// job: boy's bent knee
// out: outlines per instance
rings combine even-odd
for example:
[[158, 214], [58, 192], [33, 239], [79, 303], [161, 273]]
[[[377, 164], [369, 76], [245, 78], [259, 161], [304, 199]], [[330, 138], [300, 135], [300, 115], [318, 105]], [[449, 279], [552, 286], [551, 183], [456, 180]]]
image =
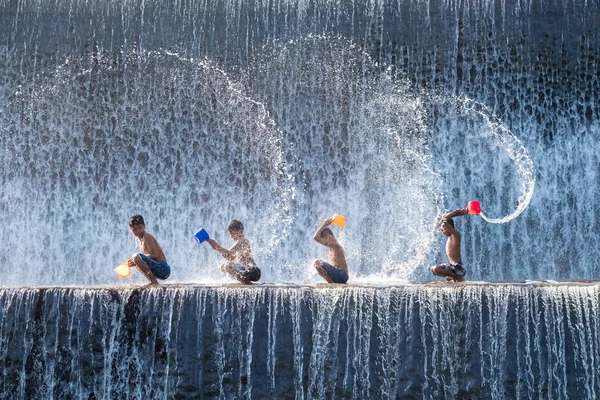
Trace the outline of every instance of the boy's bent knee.
[[318, 270], [321, 269], [322, 269], [323, 261], [318, 259], [313, 262], [313, 267]]

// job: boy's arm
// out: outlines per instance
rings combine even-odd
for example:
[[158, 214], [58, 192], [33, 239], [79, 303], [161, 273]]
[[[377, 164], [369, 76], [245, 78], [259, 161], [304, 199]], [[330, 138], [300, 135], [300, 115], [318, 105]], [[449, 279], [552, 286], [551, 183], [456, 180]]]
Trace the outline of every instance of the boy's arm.
[[332, 223], [333, 219], [332, 217], [325, 219], [322, 224], [317, 230], [313, 236], [313, 240], [323, 245], [328, 246], [330, 245], [329, 241], [321, 237], [321, 235], [322, 231]]
[[447, 214], [445, 214], [443, 215], [443, 219], [448, 219], [453, 218], [457, 216], [463, 216], [467, 214], [468, 214], [468, 208], [463, 208], [461, 209], [457, 209]]
[[444, 220], [442, 220], [441, 224], [450, 234], [452, 236], [460, 238], [460, 235], [458, 230], [453, 227], [447, 222]]
[[[213, 239], [208, 238], [207, 241], [212, 248], [218, 252], [225, 258], [228, 260], [234, 260], [235, 258], [235, 254], [230, 250], [226, 249], [221, 246]], [[233, 248], [232, 246], [232, 251], [235, 246], [235, 244]]]

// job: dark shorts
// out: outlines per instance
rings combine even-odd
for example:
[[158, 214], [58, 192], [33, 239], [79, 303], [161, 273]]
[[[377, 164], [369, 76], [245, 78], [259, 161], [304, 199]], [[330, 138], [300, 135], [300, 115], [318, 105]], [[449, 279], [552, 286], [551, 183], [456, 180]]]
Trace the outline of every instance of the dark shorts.
[[151, 271], [156, 278], [163, 280], [167, 279], [170, 275], [171, 269], [169, 265], [165, 262], [161, 261], [157, 261], [148, 256], [138, 252], [138, 254], [141, 260], [148, 265]]
[[261, 271], [258, 267], [254, 266], [245, 266], [241, 264], [235, 264], [236, 270], [236, 276], [244, 280], [251, 281], [258, 281], [261, 277]]
[[326, 262], [322, 262], [322, 267], [333, 281], [333, 282], [338, 283], [344, 284], [348, 281], [349, 277], [348, 274], [344, 271], [336, 268], [330, 264]]
[[450, 273], [452, 277], [453, 278], [457, 280], [463, 280], [465, 275], [466, 275], [466, 270], [464, 266], [464, 264], [459, 263], [456, 263], [452, 264], [444, 264], [444, 269]]

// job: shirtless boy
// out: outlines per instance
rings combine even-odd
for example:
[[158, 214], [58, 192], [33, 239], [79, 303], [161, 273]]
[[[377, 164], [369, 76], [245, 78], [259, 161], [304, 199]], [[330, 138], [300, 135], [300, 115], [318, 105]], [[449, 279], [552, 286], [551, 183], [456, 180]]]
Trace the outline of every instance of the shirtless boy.
[[326, 262], [322, 260], [315, 260], [313, 264], [319, 275], [325, 279], [329, 283], [340, 283], [345, 284], [348, 279], [348, 268], [344, 251], [341, 245], [338, 243], [331, 230], [328, 226], [332, 223], [333, 218], [327, 218], [314, 234], [313, 239], [317, 242], [329, 248], [328, 261]]
[[453, 218], [457, 216], [462, 216], [468, 214], [468, 208], [458, 209], [450, 213], [444, 215], [440, 223], [440, 231], [447, 237], [446, 250], [449, 262], [448, 264], [438, 264], [432, 267], [431, 266], [431, 271], [435, 276], [445, 277], [449, 281], [455, 281], [459, 282], [464, 280], [466, 272], [461, 256], [461, 238], [460, 234], [455, 228]]
[[208, 239], [207, 241], [213, 249], [219, 252], [223, 257], [229, 261], [221, 265], [221, 270], [230, 275], [239, 281], [244, 284], [250, 284], [260, 279], [261, 275], [261, 271], [257, 266], [252, 256], [249, 240], [244, 235], [244, 228], [242, 223], [237, 220], [232, 220], [229, 224], [227, 228], [230, 236], [235, 242], [229, 250], [222, 247], [213, 239]]
[[129, 221], [129, 228], [134, 237], [137, 239], [140, 247], [140, 253], [134, 254], [127, 262], [129, 267], [137, 267], [140, 272], [149, 280], [151, 284], [158, 284], [157, 278], [163, 280], [167, 279], [170, 275], [171, 269], [160, 246], [154, 237], [149, 233], [145, 231], [145, 224], [143, 216], [139, 215], [133, 215]]

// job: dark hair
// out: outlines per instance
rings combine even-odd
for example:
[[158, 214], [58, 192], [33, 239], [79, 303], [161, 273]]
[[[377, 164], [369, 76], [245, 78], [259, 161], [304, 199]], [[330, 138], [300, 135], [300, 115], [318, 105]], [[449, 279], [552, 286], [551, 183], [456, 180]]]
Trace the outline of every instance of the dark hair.
[[453, 219], [449, 218], [448, 217], [445, 221], [451, 226], [453, 227], [451, 228], [455, 228], [455, 227]]
[[324, 228], [321, 232], [320, 236], [323, 238], [329, 234], [329, 235], [334, 236], [332, 230], [329, 228]]
[[242, 222], [241, 222], [237, 220], [231, 220], [227, 227], [228, 231], [242, 231], [243, 233], [244, 228]]
[[129, 221], [129, 225], [130, 227], [136, 225], [145, 225], [145, 223], [144, 219], [142, 215], [136, 214], [131, 217]]

